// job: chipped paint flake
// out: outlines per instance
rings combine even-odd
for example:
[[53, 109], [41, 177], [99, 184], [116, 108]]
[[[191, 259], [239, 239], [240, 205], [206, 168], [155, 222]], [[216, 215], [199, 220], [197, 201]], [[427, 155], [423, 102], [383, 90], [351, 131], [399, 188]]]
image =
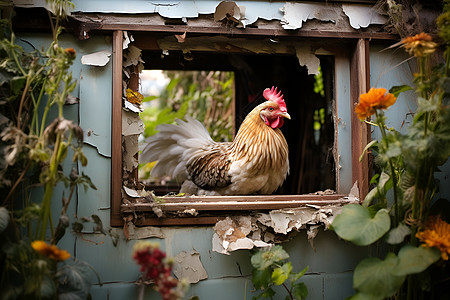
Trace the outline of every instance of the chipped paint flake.
[[138, 190], [132, 189], [125, 186], [123, 186], [123, 188], [127, 195], [134, 198], [143, 198], [151, 195], [153, 194], [149, 191], [144, 190], [146, 189]]
[[138, 135], [144, 132], [145, 128], [144, 122], [142, 120], [139, 116], [139, 114], [133, 112], [127, 111], [123, 111], [122, 114], [122, 135], [126, 136], [133, 135]]
[[150, 238], [165, 238], [164, 232], [163, 232], [161, 228], [157, 227], [147, 226], [143, 227], [139, 227], [135, 226], [132, 222], [127, 222], [125, 226], [127, 226], [128, 236], [128, 240], [134, 240]]
[[128, 50], [127, 52], [124, 52], [124, 56], [125, 60], [123, 63], [123, 67], [127, 67], [132, 66], [132, 65], [137, 66], [141, 63], [143, 64], [144, 62], [141, 57], [142, 50], [132, 45], [129, 45]]
[[[323, 226], [328, 229], [337, 214], [341, 212], [343, 204], [335, 205], [320, 205], [322, 206], [309, 205], [302, 207], [290, 209], [273, 210], [268, 213], [261, 213], [251, 216], [229, 217], [216, 223], [212, 240], [212, 245], [213, 251], [227, 255], [231, 252], [240, 249], [251, 249], [255, 247], [267, 247], [283, 240], [287, 240], [291, 238], [290, 232], [302, 230], [306, 230], [310, 244], [314, 248], [313, 240], [316, 236], [320, 227]], [[359, 203], [359, 199], [352, 195], [342, 198], [348, 200], [352, 203]]]
[[335, 23], [339, 18], [338, 12], [334, 6], [330, 5], [316, 4], [306, 3], [297, 3], [287, 2], [280, 10], [285, 14], [281, 19], [281, 23], [283, 28], [292, 30], [301, 28], [304, 22], [311, 19], [315, 19], [326, 22], [330, 22]]
[[235, 2], [231, 1], [222, 1], [217, 6], [214, 13], [214, 20], [217, 22], [226, 19], [229, 21], [236, 23], [238, 27], [245, 27], [245, 23], [241, 23], [241, 19], [244, 19], [245, 7], [241, 7], [236, 4]]
[[266, 247], [271, 245], [271, 244], [258, 240], [254, 240], [248, 237], [256, 227], [254, 229], [252, 218], [251, 216], [243, 216], [239, 217], [233, 218], [228, 217], [224, 220], [218, 221], [214, 227], [215, 232], [213, 235], [212, 244], [213, 251], [224, 254], [230, 254], [230, 252], [240, 249], [251, 249], [255, 247]]
[[311, 50], [310, 46], [297, 46], [296, 49], [296, 55], [301, 66], [306, 66], [308, 71], [308, 75], [314, 74], [315, 75], [319, 74], [319, 71], [320, 61], [317, 57]]
[[354, 29], [360, 29], [361, 27], [365, 28], [372, 24], [385, 24], [387, 21], [387, 17], [379, 14], [370, 6], [366, 5], [352, 4], [342, 4], [342, 8], [344, 12], [348, 17], [351, 25]]
[[81, 62], [83, 65], [100, 66], [105, 66], [110, 60], [111, 52], [108, 50], [102, 50], [104, 51], [100, 51], [82, 56], [81, 58]]
[[207, 273], [201, 262], [200, 258], [200, 254], [195, 250], [188, 253], [184, 251], [181, 252], [174, 257], [175, 262], [173, 268], [173, 272], [176, 277], [181, 280], [181, 279], [185, 280], [189, 283], [196, 283], [200, 281], [208, 278]]

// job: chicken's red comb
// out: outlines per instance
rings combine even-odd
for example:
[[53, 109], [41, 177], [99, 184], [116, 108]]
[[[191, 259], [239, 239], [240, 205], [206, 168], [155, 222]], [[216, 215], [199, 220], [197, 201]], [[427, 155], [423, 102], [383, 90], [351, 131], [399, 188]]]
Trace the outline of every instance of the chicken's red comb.
[[277, 94], [277, 87], [272, 86], [272, 89], [266, 88], [263, 93], [264, 98], [270, 101], [277, 103], [282, 111], [287, 111], [286, 105], [280, 90]]

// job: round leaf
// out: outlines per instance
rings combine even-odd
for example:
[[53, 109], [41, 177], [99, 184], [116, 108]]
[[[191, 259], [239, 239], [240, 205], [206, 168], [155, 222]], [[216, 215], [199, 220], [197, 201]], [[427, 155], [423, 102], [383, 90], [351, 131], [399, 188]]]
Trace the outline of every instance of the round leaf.
[[394, 270], [393, 274], [400, 276], [412, 274], [419, 273], [427, 269], [430, 265], [439, 260], [440, 256], [440, 251], [436, 248], [415, 247], [410, 245], [406, 245], [401, 248], [398, 254], [399, 262], [398, 266]]
[[271, 269], [267, 268], [263, 270], [253, 269], [252, 276], [252, 282], [256, 290], [257, 289], [263, 289], [268, 288], [271, 282]]
[[405, 237], [409, 235], [410, 235], [411, 231], [409, 227], [402, 223], [395, 228], [390, 230], [386, 236], [385, 235], [384, 241], [385, 241], [390, 244], [398, 244], [404, 241]]
[[295, 297], [295, 299], [301, 300], [306, 298], [308, 295], [308, 291], [307, 286], [303, 283], [298, 283], [293, 286], [293, 288], [292, 292]]
[[275, 269], [274, 270], [272, 274], [272, 279], [275, 285], [280, 285], [284, 283], [288, 278], [292, 271], [293, 267], [291, 263], [292, 262], [287, 262], [282, 266]]
[[387, 209], [380, 209], [373, 218], [367, 208], [357, 204], [350, 204], [344, 206], [341, 214], [337, 215], [332, 224], [333, 227], [338, 236], [355, 244], [361, 246], [366, 246], [380, 239], [390, 228], [390, 218]]
[[375, 295], [384, 298], [394, 295], [404, 282], [405, 276], [400, 276], [392, 275], [399, 261], [399, 259], [394, 253], [388, 253], [384, 261], [374, 257], [366, 259], [360, 262], [355, 269], [354, 274], [354, 288], [364, 294]]

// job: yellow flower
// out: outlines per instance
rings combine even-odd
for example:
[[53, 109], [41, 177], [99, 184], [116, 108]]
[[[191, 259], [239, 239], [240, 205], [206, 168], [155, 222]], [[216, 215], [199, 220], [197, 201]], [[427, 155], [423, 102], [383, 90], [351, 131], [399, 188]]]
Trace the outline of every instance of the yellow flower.
[[437, 46], [436, 42], [433, 42], [431, 36], [423, 32], [414, 36], [402, 39], [401, 43], [405, 48], [408, 53], [417, 57], [420, 57], [428, 55], [434, 52]]
[[69, 258], [70, 254], [65, 250], [63, 250], [59, 249], [56, 245], [48, 245], [46, 242], [38, 240], [32, 242], [31, 245], [34, 250], [42, 255], [46, 256], [53, 260], [58, 261], [63, 261]]
[[127, 100], [131, 103], [136, 104], [141, 104], [144, 97], [143, 96], [143, 95], [136, 91], [131, 90], [130, 88], [127, 88], [126, 93]]
[[387, 90], [383, 88], [371, 88], [368, 93], [362, 94], [360, 96], [360, 100], [355, 108], [355, 112], [360, 120], [363, 120], [375, 113], [375, 109], [385, 109], [392, 105], [396, 102], [396, 98], [392, 93], [387, 93], [386, 94]]
[[432, 216], [428, 220], [424, 230], [417, 232], [416, 237], [425, 243], [421, 246], [428, 247], [434, 247], [438, 248], [441, 252], [441, 256], [443, 260], [448, 260], [450, 252], [450, 224], [449, 224], [441, 219], [440, 216], [436, 217]]

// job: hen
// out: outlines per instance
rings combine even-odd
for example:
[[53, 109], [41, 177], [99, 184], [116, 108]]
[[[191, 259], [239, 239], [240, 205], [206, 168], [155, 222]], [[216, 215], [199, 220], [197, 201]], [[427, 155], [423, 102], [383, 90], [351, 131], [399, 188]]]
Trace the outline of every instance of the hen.
[[180, 192], [197, 195], [234, 195], [257, 194], [271, 194], [283, 183], [289, 171], [288, 150], [288, 145], [280, 129], [283, 124], [285, 118], [290, 119], [281, 91], [277, 93], [277, 88], [273, 87], [264, 90], [263, 95], [266, 101], [254, 108], [246, 117], [241, 125], [233, 142], [214, 142], [205, 127], [198, 121], [190, 117], [186, 117], [186, 121], [177, 120], [177, 125], [165, 124], [157, 126], [159, 132], [150, 138], [141, 155], [141, 162], [158, 161], [152, 170], [151, 175], [155, 177], [167, 175], [184, 181]]

